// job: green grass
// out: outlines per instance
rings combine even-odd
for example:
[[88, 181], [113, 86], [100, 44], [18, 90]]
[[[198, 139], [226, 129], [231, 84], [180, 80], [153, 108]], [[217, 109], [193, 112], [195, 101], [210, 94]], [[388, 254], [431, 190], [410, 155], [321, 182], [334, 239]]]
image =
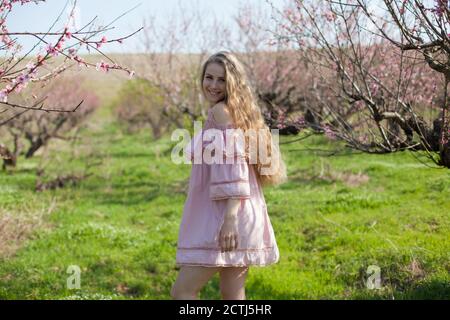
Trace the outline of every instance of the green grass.
[[[266, 201], [280, 251], [280, 263], [267, 267], [250, 269], [246, 287], [247, 299], [450, 299], [450, 221], [450, 171], [442, 169], [433, 169], [420, 164], [411, 154], [374, 155], [347, 153], [332, 157], [320, 156], [320, 152], [307, 149], [330, 149], [336, 147], [320, 137], [315, 137], [304, 142], [283, 145], [282, 150], [287, 164], [290, 181], [282, 186], [265, 190]], [[54, 203], [53, 211], [43, 216], [44, 224], [34, 229], [12, 254], [0, 257], [0, 299], [170, 299], [169, 293], [178, 271], [175, 267], [176, 243], [190, 170], [190, 165], [174, 165], [169, 158], [172, 144], [169, 137], [154, 142], [147, 131], [131, 135], [124, 133], [104, 110], [100, 110], [82, 132], [82, 139], [75, 146], [75, 156], [66, 143], [50, 145], [48, 152], [55, 158], [54, 168], [64, 172], [82, 167], [88, 158], [102, 163], [90, 169], [93, 175], [75, 186], [39, 193], [33, 191], [36, 177], [34, 172], [42, 156], [29, 160], [21, 159], [15, 172], [0, 172], [0, 216], [7, 213], [18, 216], [33, 210], [40, 211]], [[81, 289], [69, 290], [66, 285], [67, 269], [71, 264], [81, 267]], [[367, 269], [372, 264], [381, 269], [382, 289], [366, 289]], [[200, 293], [202, 299], [220, 299], [219, 280], [217, 274]]]

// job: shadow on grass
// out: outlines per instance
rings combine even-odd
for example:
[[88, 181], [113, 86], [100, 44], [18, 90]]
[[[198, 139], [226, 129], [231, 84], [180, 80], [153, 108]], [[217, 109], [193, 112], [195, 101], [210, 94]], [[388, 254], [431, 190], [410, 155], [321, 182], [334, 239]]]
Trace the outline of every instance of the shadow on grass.
[[154, 157], [154, 154], [150, 153], [151, 152], [143, 153], [132, 153], [128, 151], [124, 152], [114, 152], [107, 155], [108, 157], [121, 159], [140, 158], [147, 158], [149, 159]]
[[161, 184], [161, 182], [137, 181], [136, 182], [124, 183], [115, 183], [111, 185], [109, 189], [103, 184], [86, 184], [78, 187], [84, 193], [83, 198], [90, 198], [95, 202], [102, 205], [137, 205], [150, 202], [162, 196], [172, 197], [178, 195], [186, 195], [187, 185], [187, 181], [177, 181], [167, 184]]
[[146, 183], [138, 183], [122, 184], [119, 186], [115, 185], [108, 191], [104, 186], [100, 186], [96, 191], [95, 188], [81, 188], [84, 190], [90, 189], [91, 192], [87, 192], [82, 198], [90, 198], [100, 205], [121, 205], [125, 206], [132, 205], [138, 205], [144, 203], [150, 202], [162, 195], [164, 191], [158, 183], [152, 182], [148, 182]]
[[402, 298], [409, 299], [446, 299], [446, 300], [450, 298], [450, 283], [436, 280], [431, 281], [419, 284], [414, 288], [409, 290], [404, 293]]

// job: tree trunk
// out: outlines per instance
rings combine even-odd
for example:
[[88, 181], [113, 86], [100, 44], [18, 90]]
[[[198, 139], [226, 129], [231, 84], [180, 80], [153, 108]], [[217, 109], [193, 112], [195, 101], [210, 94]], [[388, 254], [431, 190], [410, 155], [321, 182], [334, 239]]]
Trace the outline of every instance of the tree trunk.
[[38, 149], [42, 147], [45, 143], [45, 141], [43, 138], [39, 137], [38, 138], [34, 140], [30, 140], [31, 144], [31, 146], [30, 147], [26, 153], [25, 157], [27, 158], [31, 158]]
[[439, 143], [439, 148], [441, 164], [442, 165], [450, 169], [450, 157], [449, 124], [449, 108], [448, 89], [448, 85], [450, 81], [450, 75], [446, 73], [445, 78], [444, 103], [442, 111], [441, 128]]
[[16, 167], [17, 161], [17, 155], [12, 152], [5, 146], [1, 144], [0, 145], [0, 158], [4, 159], [3, 160], [3, 164], [2, 167], [5, 171], [7, 166], [13, 167]]

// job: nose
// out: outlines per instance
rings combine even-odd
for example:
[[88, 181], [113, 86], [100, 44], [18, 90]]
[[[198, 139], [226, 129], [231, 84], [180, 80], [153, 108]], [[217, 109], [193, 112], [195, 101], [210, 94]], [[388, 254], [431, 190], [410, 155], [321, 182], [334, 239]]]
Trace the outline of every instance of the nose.
[[217, 81], [218, 80], [214, 80], [211, 85], [211, 88], [215, 89], [218, 88]]

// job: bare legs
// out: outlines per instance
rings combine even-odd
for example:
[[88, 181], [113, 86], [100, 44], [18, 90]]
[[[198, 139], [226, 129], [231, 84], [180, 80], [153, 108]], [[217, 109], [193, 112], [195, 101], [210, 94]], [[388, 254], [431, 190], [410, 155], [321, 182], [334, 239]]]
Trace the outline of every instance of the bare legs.
[[203, 287], [217, 271], [220, 273], [220, 288], [223, 300], [245, 300], [245, 280], [248, 273], [248, 267], [213, 267], [191, 266], [182, 266], [176, 281], [171, 290], [171, 295], [174, 300], [198, 300], [198, 294]]
[[198, 294], [203, 287], [215, 273], [221, 269], [218, 267], [211, 267], [189, 266], [182, 266], [180, 270], [177, 278], [171, 290], [171, 295], [173, 299], [178, 300], [198, 300]]
[[246, 300], [245, 291], [245, 283], [246, 277], [248, 273], [248, 267], [225, 267], [220, 269], [220, 288], [223, 301], [224, 300]]

